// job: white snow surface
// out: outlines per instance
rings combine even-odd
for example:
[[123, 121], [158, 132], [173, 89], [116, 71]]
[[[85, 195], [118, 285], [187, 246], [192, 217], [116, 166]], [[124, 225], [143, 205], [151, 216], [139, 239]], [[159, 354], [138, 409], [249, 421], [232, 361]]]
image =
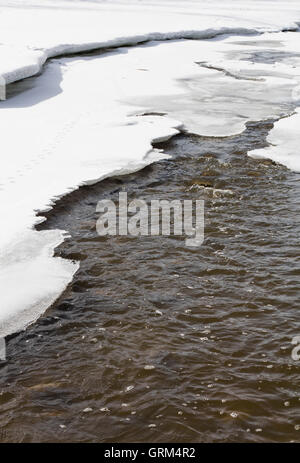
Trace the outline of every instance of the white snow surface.
[[300, 111], [299, 109], [290, 117], [281, 119], [277, 122], [267, 138], [270, 145], [266, 149], [253, 150], [248, 153], [251, 156], [255, 158], [269, 158], [278, 163], [284, 164], [287, 167], [292, 170], [300, 172], [300, 138], [299, 134], [300, 128]]
[[[243, 131], [248, 121], [279, 118], [269, 136], [270, 146], [250, 155], [268, 157], [300, 171], [298, 148], [299, 138], [300, 35], [297, 31], [300, 23], [300, 5], [298, 1], [256, 0], [205, 1], [162, 0], [78, 2], [74, 1], [0, 0], [0, 75], [8, 84], [39, 73], [38, 77], [17, 83], [7, 88], [7, 100], [0, 102], [0, 213], [3, 220], [0, 235], [0, 337], [9, 334], [30, 324], [53, 303], [69, 283], [78, 267], [78, 263], [53, 257], [54, 249], [65, 238], [65, 231], [36, 231], [33, 227], [44, 219], [36, 213], [50, 210], [58, 199], [82, 185], [95, 182], [114, 174], [131, 172], [168, 155], [152, 148], [152, 142], [169, 139], [182, 129], [205, 136], [230, 136]], [[97, 55], [64, 57], [60, 56], [100, 48], [116, 48]], [[274, 50], [279, 52], [278, 60], [269, 59]]]
[[148, 40], [157, 40], [189, 38], [207, 38], [226, 33], [230, 34], [288, 30], [298, 30], [300, 21], [300, 3], [296, 0], [279, 1], [273, 0], [262, 1], [244, 0], [198, 0], [134, 0], [118, 1], [110, 0], [97, 2], [48, 0], [0, 0], [0, 9], [1, 32], [0, 39], [0, 71], [8, 83], [38, 73], [47, 58], [61, 54], [72, 53], [94, 49], [136, 44]]

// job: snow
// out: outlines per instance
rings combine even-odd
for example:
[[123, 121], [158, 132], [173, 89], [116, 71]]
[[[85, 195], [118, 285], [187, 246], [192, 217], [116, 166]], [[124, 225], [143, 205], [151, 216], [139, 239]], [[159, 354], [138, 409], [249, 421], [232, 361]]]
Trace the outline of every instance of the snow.
[[[253, 155], [269, 156], [293, 169], [300, 169], [297, 156], [298, 88], [300, 84], [298, 33], [281, 31], [297, 31], [300, 20], [300, 4], [295, 1], [197, 1], [161, 0], [86, 2], [64, 1], [0, 0], [1, 39], [0, 48], [0, 77], [9, 83], [40, 73], [35, 79], [17, 83], [7, 88], [8, 100], [0, 102], [1, 151], [0, 162], [0, 213], [6, 224], [0, 228], [0, 337], [20, 329], [34, 320], [48, 308], [67, 286], [78, 268], [78, 263], [53, 257], [54, 249], [66, 237], [62, 230], [36, 231], [33, 227], [44, 219], [36, 214], [51, 209], [57, 200], [82, 185], [95, 182], [114, 174], [131, 172], [168, 155], [152, 148], [152, 143], [174, 137], [183, 127], [188, 131], [207, 136], [230, 136], [242, 131], [248, 121], [289, 116], [277, 122], [269, 137], [273, 146]], [[117, 48], [97, 55], [62, 57], [62, 55], [109, 47]], [[266, 52], [277, 48], [286, 54], [274, 64]], [[254, 61], [247, 58], [262, 49], [262, 59]], [[164, 113], [155, 116], [148, 113]]]
[[290, 117], [281, 119], [275, 123], [274, 127], [271, 131], [267, 138], [270, 145], [266, 148], [258, 150], [253, 150], [248, 153], [251, 156], [255, 158], [267, 158], [271, 159], [277, 163], [281, 163], [290, 169], [295, 171], [300, 172], [300, 162], [299, 143], [300, 139], [299, 135], [300, 119], [300, 110], [298, 110]]
[[0, 49], [1, 73], [8, 83], [38, 73], [46, 59], [61, 54], [72, 53], [94, 49], [136, 44], [148, 40], [159, 40], [183, 38], [205, 38], [227, 33], [249, 33], [269, 31], [279, 31], [283, 29], [297, 29], [300, 18], [300, 6], [296, 1], [278, 2], [272, 0], [259, 2], [234, 0], [228, 1], [173, 1], [169, 0], [155, 1], [121, 1], [91, 2], [35, 0], [0, 0], [1, 33], [1, 45]]
[[[54, 248], [62, 239], [62, 231], [47, 233], [32, 230], [33, 225], [41, 221], [35, 211], [48, 211], [57, 199], [81, 185], [95, 182], [115, 173], [123, 173], [135, 171], [164, 156], [151, 148], [152, 141], [164, 140], [178, 133], [181, 123], [165, 118], [150, 116], [127, 118], [129, 108], [112, 99], [115, 92], [115, 84], [110, 74], [113, 70], [109, 63], [114, 63], [114, 52], [107, 59], [91, 60], [77, 59], [63, 60], [49, 64], [32, 89], [3, 102], [1, 114], [1, 142], [6, 154], [1, 159], [0, 186], [0, 212], [7, 224], [0, 229], [1, 266], [0, 277], [2, 291], [1, 306], [2, 330], [8, 332], [27, 321], [29, 314], [33, 320], [49, 306], [49, 301], [53, 302], [70, 281], [79, 265], [52, 257]], [[116, 61], [115, 73], [119, 69]]]

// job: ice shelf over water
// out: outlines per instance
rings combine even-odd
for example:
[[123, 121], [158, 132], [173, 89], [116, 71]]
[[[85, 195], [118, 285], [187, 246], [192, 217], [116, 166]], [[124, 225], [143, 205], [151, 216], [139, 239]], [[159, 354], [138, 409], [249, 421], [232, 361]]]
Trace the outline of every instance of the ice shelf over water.
[[[152, 148], [152, 142], [169, 139], [182, 129], [205, 136], [229, 136], [241, 132], [249, 121], [273, 118], [278, 119], [269, 135], [270, 146], [250, 155], [268, 157], [299, 171], [299, 136], [300, 40], [300, 5], [298, 1], [241, 1], [161, 0], [84, 2], [66, 1], [0, 1], [0, 75], [8, 84], [39, 73], [38, 77], [17, 83], [7, 88], [7, 100], [0, 102], [0, 212], [2, 219], [0, 235], [0, 336], [22, 329], [47, 309], [67, 286], [78, 267], [77, 263], [53, 257], [54, 249], [65, 237], [63, 230], [37, 231], [33, 227], [43, 219], [35, 214], [51, 209], [58, 199], [82, 185], [95, 182], [116, 173], [132, 172], [168, 155]], [[97, 48], [117, 48], [88, 56], [60, 56]]]

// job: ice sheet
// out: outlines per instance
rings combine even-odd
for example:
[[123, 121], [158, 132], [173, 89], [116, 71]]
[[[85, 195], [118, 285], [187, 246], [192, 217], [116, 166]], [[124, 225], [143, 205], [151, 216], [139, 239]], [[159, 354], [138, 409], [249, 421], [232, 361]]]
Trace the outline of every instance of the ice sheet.
[[6, 79], [8, 83], [37, 73], [48, 57], [98, 48], [134, 44], [149, 40], [158, 40], [184, 38], [205, 38], [227, 33], [250, 33], [270, 31], [293, 30], [299, 28], [300, 16], [300, 4], [295, 0], [282, 1], [224, 0], [199, 1], [183, 0], [153, 0], [106, 1], [90, 2], [83, 1], [39, 0], [0, 0], [1, 33], [0, 62], [0, 72]]
[[289, 117], [281, 119], [276, 122], [267, 139], [270, 145], [266, 148], [263, 149], [250, 151], [248, 154], [255, 158], [269, 158], [276, 162], [284, 165], [290, 169], [295, 171], [300, 172], [300, 152], [299, 148], [300, 144], [300, 112], [298, 109], [296, 113]]
[[[242, 131], [248, 121], [293, 115], [299, 102], [294, 91], [299, 85], [299, 33], [277, 31], [297, 29], [300, 18], [299, 2], [256, 1], [242, 2], [233, 0], [229, 2], [166, 1], [116, 2], [7, 1], [0, 3], [1, 36], [0, 53], [0, 73], [8, 83], [43, 71], [35, 80], [18, 84], [23, 91], [14, 93], [4, 102], [0, 102], [0, 215], [5, 219], [0, 231], [0, 336], [16, 331], [37, 318], [59, 295], [71, 280], [79, 264], [53, 257], [54, 247], [64, 239], [63, 231], [37, 232], [33, 226], [43, 219], [36, 212], [49, 210], [59, 198], [83, 184], [95, 182], [113, 174], [133, 171], [167, 155], [152, 149], [152, 142], [166, 139], [178, 133], [182, 126], [188, 131], [211, 136], [228, 136]], [[280, 133], [270, 138], [282, 147], [280, 162], [288, 162], [291, 168], [298, 164], [296, 152], [298, 119], [296, 114], [277, 123], [290, 124], [294, 121], [293, 139], [287, 148]], [[145, 41], [151, 42], [134, 48], [123, 47], [100, 56], [59, 58], [50, 61], [43, 67], [48, 57], [87, 50], [136, 44]], [[157, 42], [164, 39], [195, 38], [207, 39], [215, 36], [215, 40], [198, 40]], [[167, 113], [163, 116], [146, 115], [153, 112]], [[277, 48], [281, 52], [274, 61], [274, 52]]]

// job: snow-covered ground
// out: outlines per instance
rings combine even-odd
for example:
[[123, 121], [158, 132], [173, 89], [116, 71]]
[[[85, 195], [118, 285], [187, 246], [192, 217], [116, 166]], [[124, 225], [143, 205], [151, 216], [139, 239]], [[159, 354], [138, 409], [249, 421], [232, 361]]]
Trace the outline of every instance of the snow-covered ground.
[[[176, 134], [183, 125], [186, 130], [202, 135], [228, 136], [241, 132], [248, 121], [286, 117], [277, 122], [268, 137], [273, 146], [249, 154], [256, 156], [266, 156], [300, 171], [298, 151], [299, 129], [300, 48], [300, 6], [299, 1], [253, 0], [209, 1], [175, 0], [109, 1], [87, 2], [34, 0], [0, 1], [0, 75], [8, 83], [42, 72], [34, 80], [16, 85], [11, 96], [0, 104], [0, 214], [3, 219], [0, 231], [0, 336], [22, 328], [35, 319], [56, 299], [70, 281], [79, 265], [53, 256], [54, 247], [65, 238], [63, 230], [37, 232], [33, 226], [43, 219], [35, 214], [50, 209], [60, 197], [86, 183], [92, 183], [115, 173], [133, 171], [167, 155], [151, 148], [153, 141], [166, 139]], [[58, 56], [98, 48], [117, 48], [99, 55], [66, 57]], [[154, 112], [165, 114], [161, 116], [146, 115]], [[46, 63], [47, 58], [58, 57]]]
[[83, 51], [95, 48], [137, 44], [146, 40], [158, 40], [182, 38], [205, 38], [226, 33], [249, 33], [270, 31], [293, 30], [297, 29], [300, 22], [300, 5], [298, 0], [289, 0], [285, 1], [271, 0], [262, 1], [258, 0], [139, 0], [118, 1], [114, 0], [101, 0], [97, 2], [48, 0], [0, 0], [1, 33], [0, 38], [0, 51], [1, 73], [8, 83], [38, 73], [46, 59], [61, 54]]

